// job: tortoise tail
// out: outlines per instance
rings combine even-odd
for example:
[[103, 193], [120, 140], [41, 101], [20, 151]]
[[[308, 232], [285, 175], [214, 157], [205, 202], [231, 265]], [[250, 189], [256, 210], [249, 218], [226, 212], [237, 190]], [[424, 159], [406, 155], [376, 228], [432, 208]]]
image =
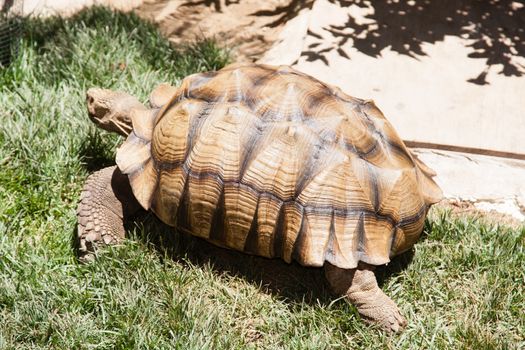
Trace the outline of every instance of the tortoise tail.
[[136, 198], [143, 208], [147, 210], [150, 209], [153, 192], [156, 186], [157, 174], [151, 156], [151, 141], [158, 109], [134, 109], [131, 114], [131, 117], [133, 129], [124, 143], [117, 151], [116, 162], [122, 173], [128, 175], [131, 187]]

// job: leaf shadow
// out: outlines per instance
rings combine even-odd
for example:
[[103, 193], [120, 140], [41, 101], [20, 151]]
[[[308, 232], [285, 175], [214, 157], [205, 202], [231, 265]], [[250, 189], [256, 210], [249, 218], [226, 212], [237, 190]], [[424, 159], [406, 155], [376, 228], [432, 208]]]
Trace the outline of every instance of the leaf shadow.
[[328, 0], [343, 7], [356, 6], [369, 11], [360, 21], [349, 14], [345, 23], [341, 25], [329, 25], [323, 29], [332, 35], [335, 41], [327, 51], [315, 52], [315, 46], [309, 47], [305, 54], [308, 60], [318, 59], [327, 64], [327, 59], [320, 58], [333, 51], [344, 57], [341, 47], [350, 41], [353, 48], [371, 57], [381, 57], [381, 51], [387, 48], [400, 54], [415, 58], [425, 56], [424, 43], [434, 44], [444, 40], [446, 36], [455, 36], [465, 39], [471, 49], [467, 57], [486, 59], [486, 68], [476, 77], [467, 81], [479, 85], [489, 84], [486, 78], [488, 69], [495, 67], [502, 67], [499, 73], [505, 76], [521, 76], [525, 74], [525, 66], [517, 62], [514, 58], [525, 58], [525, 6], [520, 2], [508, 0], [489, 0], [485, 1], [469, 0], [422, 0], [400, 1], [380, 0], [372, 2], [361, 0], [350, 1], [342, 0]]

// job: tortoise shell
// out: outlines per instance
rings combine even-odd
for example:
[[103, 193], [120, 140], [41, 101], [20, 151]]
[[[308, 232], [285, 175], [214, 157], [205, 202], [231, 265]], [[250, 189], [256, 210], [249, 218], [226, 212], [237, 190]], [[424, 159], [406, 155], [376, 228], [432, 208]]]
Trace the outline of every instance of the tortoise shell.
[[221, 246], [266, 257], [280, 257], [289, 263], [293, 258], [303, 265], [322, 266], [327, 261], [341, 268], [355, 268], [360, 261], [376, 265], [387, 263], [391, 257], [409, 249], [420, 236], [429, 206], [441, 199], [441, 191], [432, 179], [435, 174], [409, 152], [400, 138], [373, 102], [352, 97], [307, 75], [287, 67], [275, 67], [263, 65], [231, 65], [219, 71], [192, 75], [186, 78], [162, 107], [144, 112], [132, 113], [133, 131], [117, 153], [117, 163], [122, 172], [128, 175], [134, 194], [145, 209], [150, 209], [164, 222]]

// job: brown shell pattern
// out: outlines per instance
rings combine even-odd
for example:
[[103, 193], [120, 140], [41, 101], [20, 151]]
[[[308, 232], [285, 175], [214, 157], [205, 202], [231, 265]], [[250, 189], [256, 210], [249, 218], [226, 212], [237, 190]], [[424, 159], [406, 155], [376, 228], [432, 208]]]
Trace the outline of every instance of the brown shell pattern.
[[267, 257], [280, 257], [289, 263], [293, 258], [303, 265], [322, 266], [327, 261], [341, 268], [355, 268], [360, 260], [375, 265], [387, 263], [391, 257], [410, 248], [421, 234], [428, 207], [441, 199], [441, 191], [432, 179], [433, 172], [413, 156], [373, 102], [354, 98], [309, 76], [289, 68], [258, 65], [231, 65], [217, 72], [198, 74], [186, 78], [169, 103], [150, 115], [132, 115], [134, 130], [118, 152], [117, 165], [129, 176], [134, 193], [145, 208], [150, 208], [166, 223], [225, 247]]

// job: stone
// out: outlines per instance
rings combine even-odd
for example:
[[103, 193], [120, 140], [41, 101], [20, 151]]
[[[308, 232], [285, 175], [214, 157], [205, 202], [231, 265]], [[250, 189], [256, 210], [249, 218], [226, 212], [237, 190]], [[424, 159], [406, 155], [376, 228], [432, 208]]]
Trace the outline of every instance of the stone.
[[521, 221], [525, 221], [525, 171], [525, 161], [455, 152], [424, 149], [414, 149], [413, 151], [417, 156], [437, 173], [435, 180], [443, 191], [444, 197], [448, 199], [469, 201], [473, 203], [476, 208], [486, 211], [494, 210], [498, 212], [507, 214]]

